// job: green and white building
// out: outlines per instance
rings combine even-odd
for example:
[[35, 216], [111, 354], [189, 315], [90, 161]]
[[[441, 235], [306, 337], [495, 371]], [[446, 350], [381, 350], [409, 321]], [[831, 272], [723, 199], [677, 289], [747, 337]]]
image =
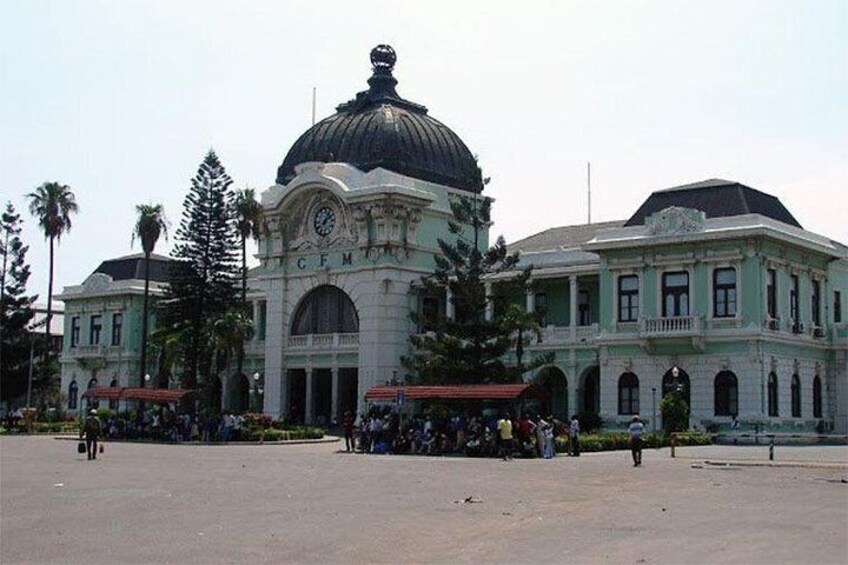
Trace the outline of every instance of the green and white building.
[[[848, 289], [848, 247], [802, 228], [776, 198], [733, 181], [714, 180], [654, 192], [629, 220], [548, 229], [511, 245], [533, 266], [533, 289], [524, 296], [501, 296], [497, 277], [487, 281], [491, 302], [485, 315], [494, 317], [508, 301], [545, 314], [542, 338], [530, 350], [555, 353], [553, 363], [524, 378], [540, 382], [551, 391], [552, 411], [561, 416], [584, 411], [597, 412], [611, 428], [637, 414], [652, 422], [663, 392], [678, 384], [690, 400], [692, 425], [728, 425], [732, 417], [764, 429], [810, 431], [822, 420], [828, 429], [848, 433], [848, 319], [844, 302]], [[451, 199], [480, 196], [483, 185], [473, 154], [453, 131], [430, 116], [425, 107], [401, 98], [395, 90], [393, 50], [382, 45], [372, 52], [373, 72], [368, 89], [337, 108], [337, 113], [315, 124], [296, 141], [278, 169], [276, 183], [260, 195], [271, 235], [260, 242], [249, 290], [257, 331], [247, 348], [246, 375], [226, 376], [221, 384], [223, 408], [243, 409], [260, 382], [265, 413], [310, 421], [329, 421], [345, 410], [361, 409], [370, 386], [404, 380], [399, 358], [408, 352], [410, 335], [417, 332], [409, 312], [428, 310], [452, 316], [451, 297], [423, 297], [418, 281], [433, 270], [438, 238], [447, 239]], [[140, 299], [138, 278], [117, 278], [99, 270], [79, 287], [68, 287], [59, 298], [65, 301], [66, 338], [62, 367], [62, 387], [81, 389], [94, 377], [100, 384], [139, 385]], [[115, 314], [121, 312], [121, 346], [107, 345], [103, 336], [114, 336]], [[158, 294], [167, 281], [156, 281]]]

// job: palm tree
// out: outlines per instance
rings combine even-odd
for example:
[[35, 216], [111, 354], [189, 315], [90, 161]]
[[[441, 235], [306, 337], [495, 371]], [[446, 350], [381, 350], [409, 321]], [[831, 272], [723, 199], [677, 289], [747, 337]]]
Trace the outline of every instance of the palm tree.
[[[218, 318], [212, 322], [210, 334], [210, 347], [214, 357], [214, 369], [217, 376], [228, 367], [232, 353], [241, 353], [244, 341], [252, 337], [254, 329], [253, 323], [245, 314], [241, 308], [231, 308]], [[241, 366], [235, 376], [241, 377]]]
[[[246, 290], [247, 268], [246, 244], [248, 237], [258, 241], [263, 233], [262, 205], [256, 200], [254, 188], [245, 188], [236, 191], [233, 200], [233, 211], [236, 221], [237, 229], [241, 240], [242, 262], [242, 270], [241, 307], [246, 311]], [[237, 375], [242, 373], [244, 354], [243, 342], [238, 348], [237, 369]]]
[[52, 302], [54, 270], [54, 244], [59, 242], [63, 233], [69, 232], [72, 226], [71, 215], [78, 213], [79, 208], [75, 201], [75, 197], [69, 186], [54, 182], [46, 182], [40, 186], [33, 192], [26, 195], [29, 200], [29, 211], [35, 217], [49, 242], [49, 271], [46, 320], [45, 325], [46, 344], [45, 365], [50, 368], [51, 340]]
[[167, 240], [167, 229], [168, 223], [161, 204], [151, 205], [144, 204], [136, 206], [138, 217], [132, 233], [132, 244], [138, 237], [141, 241], [145, 259], [144, 272], [144, 295], [142, 325], [141, 364], [140, 365], [140, 386], [145, 387], [144, 378], [147, 366], [148, 315], [149, 289], [149, 259], [160, 236], [164, 234]]

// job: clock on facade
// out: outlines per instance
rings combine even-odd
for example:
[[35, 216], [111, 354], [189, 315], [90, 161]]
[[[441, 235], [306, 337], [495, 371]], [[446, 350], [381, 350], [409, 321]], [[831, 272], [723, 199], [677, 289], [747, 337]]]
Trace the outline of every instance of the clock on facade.
[[324, 206], [318, 209], [314, 215], [313, 226], [316, 233], [320, 236], [324, 237], [330, 234], [334, 228], [336, 219], [334, 211], [329, 207]]

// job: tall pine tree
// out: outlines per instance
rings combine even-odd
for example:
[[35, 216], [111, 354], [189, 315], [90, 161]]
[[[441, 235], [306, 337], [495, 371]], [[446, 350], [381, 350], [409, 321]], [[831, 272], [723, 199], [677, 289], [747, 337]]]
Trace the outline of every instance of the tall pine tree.
[[481, 233], [490, 223], [490, 199], [475, 197], [463, 197], [450, 203], [454, 218], [449, 223], [450, 232], [456, 238], [451, 241], [437, 240], [442, 254], [435, 256], [436, 269], [433, 275], [422, 279], [424, 296], [440, 296], [447, 289], [454, 313], [452, 317], [413, 313], [413, 321], [429, 330], [426, 334], [410, 336], [413, 352], [401, 360], [410, 382], [416, 384], [466, 384], [519, 382], [523, 372], [547, 362], [547, 358], [536, 358], [528, 364], [509, 365], [507, 355], [515, 343], [515, 338], [495, 316], [487, 320], [486, 278], [514, 271], [514, 276], [498, 276], [497, 283], [500, 290], [523, 296], [533, 267], [518, 270], [518, 253], [509, 253], [503, 237], [499, 237], [493, 246], [481, 251]]
[[162, 308], [162, 321], [165, 331], [178, 338], [183, 372], [183, 386], [189, 388], [199, 385], [207, 388], [211, 383], [209, 379], [213, 372], [210, 334], [213, 322], [223, 315], [236, 298], [238, 275], [238, 239], [229, 204], [232, 198], [229, 190], [232, 182], [214, 151], [209, 150], [192, 181], [192, 187], [185, 199], [181, 223], [175, 234], [176, 244], [173, 256], [177, 260], [166, 300], [167, 307]]
[[29, 366], [29, 357], [31, 345], [27, 329], [34, 315], [32, 306], [38, 295], [26, 296], [26, 287], [30, 274], [30, 268], [26, 261], [28, 246], [24, 245], [20, 237], [22, 223], [11, 202], [7, 202], [5, 210], [0, 217], [0, 255], [2, 262], [2, 271], [0, 275], [0, 390], [3, 401], [21, 396], [26, 392]]

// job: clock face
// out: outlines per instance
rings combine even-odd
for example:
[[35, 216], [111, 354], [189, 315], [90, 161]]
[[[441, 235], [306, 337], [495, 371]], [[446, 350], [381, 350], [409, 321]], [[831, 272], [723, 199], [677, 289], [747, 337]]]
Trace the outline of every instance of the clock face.
[[330, 234], [334, 228], [336, 219], [334, 211], [330, 208], [325, 206], [318, 209], [315, 214], [313, 222], [313, 226], [316, 233], [321, 236], [324, 237]]

